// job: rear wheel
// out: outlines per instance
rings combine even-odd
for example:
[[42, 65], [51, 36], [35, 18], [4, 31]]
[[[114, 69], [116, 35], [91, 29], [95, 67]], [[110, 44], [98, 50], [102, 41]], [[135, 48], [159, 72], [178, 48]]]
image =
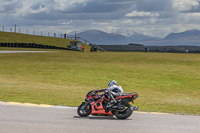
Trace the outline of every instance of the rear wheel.
[[132, 105], [131, 105], [128, 103], [124, 103], [124, 104], [126, 107], [124, 111], [114, 111], [113, 114], [119, 119], [125, 119], [131, 116], [132, 112], [133, 112]]
[[83, 102], [78, 108], [77, 110], [77, 114], [82, 117], [85, 117], [91, 114], [92, 110], [91, 107], [92, 106], [88, 103]]

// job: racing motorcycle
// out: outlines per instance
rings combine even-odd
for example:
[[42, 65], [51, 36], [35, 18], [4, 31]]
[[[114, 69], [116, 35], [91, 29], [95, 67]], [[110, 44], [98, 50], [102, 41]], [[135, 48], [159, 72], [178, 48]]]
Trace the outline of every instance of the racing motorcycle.
[[119, 119], [125, 119], [131, 116], [132, 112], [138, 109], [138, 107], [137, 106], [131, 107], [133, 106], [129, 103], [132, 102], [134, 105], [134, 101], [138, 96], [138, 94], [136, 92], [127, 94], [123, 94], [118, 97], [114, 98], [117, 102], [111, 106], [107, 106], [110, 105], [110, 101], [107, 96], [105, 92], [105, 94], [98, 94], [95, 90], [91, 90], [93, 91], [88, 92], [85, 98], [85, 101], [78, 107], [77, 112], [80, 117], [85, 117], [90, 115], [96, 115], [101, 116], [99, 115], [108, 116], [115, 116]]

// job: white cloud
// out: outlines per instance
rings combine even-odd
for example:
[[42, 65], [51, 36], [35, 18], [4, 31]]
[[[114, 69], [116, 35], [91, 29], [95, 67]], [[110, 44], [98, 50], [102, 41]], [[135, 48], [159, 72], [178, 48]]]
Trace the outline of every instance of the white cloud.
[[65, 25], [69, 25], [73, 23], [73, 21], [71, 20], [67, 21], [58, 22], [60, 23], [58, 24]]
[[195, 10], [197, 8], [199, 4], [199, 0], [174, 0], [173, 3], [173, 7], [175, 10], [182, 11], [188, 11], [194, 8]]
[[57, 11], [66, 11], [70, 10], [74, 8], [79, 4], [82, 4], [83, 6], [89, 1], [91, 0], [54, 0], [54, 9]]
[[38, 9], [34, 10], [35, 9], [31, 9], [30, 8], [29, 13], [34, 14], [38, 14], [44, 12], [49, 13], [48, 7], [44, 7], [40, 6]]
[[181, 14], [183, 15], [179, 16], [178, 20], [179, 18], [179, 23], [186, 24], [199, 24], [200, 20], [200, 13], [184, 13], [186, 14]]
[[49, 12], [48, 5], [45, 4], [44, 1], [42, 2], [39, 0], [35, 0], [30, 2], [30, 0], [28, 1], [23, 1], [21, 0], [22, 5], [23, 5], [22, 7], [17, 9], [16, 16], [21, 17], [23, 17], [30, 14], [35, 14], [43, 12], [47, 12], [47, 13]]
[[[12, 4], [15, 1], [17, 1], [22, 4], [22, 7], [17, 9], [16, 15], [19, 16], [28, 16], [30, 14], [48, 13], [52, 12], [51, 13], [53, 14], [57, 12], [64, 12], [69, 11], [75, 8], [80, 4], [83, 6], [90, 0], [43, 0], [45, 1], [37, 0], [13, 0]], [[0, 12], [2, 9], [1, 7]]]
[[158, 17], [159, 15], [159, 13], [145, 12], [141, 11], [141, 12], [134, 11], [125, 15], [127, 17]]

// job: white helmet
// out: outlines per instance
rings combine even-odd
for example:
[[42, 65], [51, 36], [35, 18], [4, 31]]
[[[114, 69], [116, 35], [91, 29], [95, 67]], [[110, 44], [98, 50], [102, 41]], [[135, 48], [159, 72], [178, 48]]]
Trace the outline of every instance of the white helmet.
[[117, 85], [117, 82], [114, 80], [113, 80], [109, 82], [108, 85], [110, 87], [114, 85]]

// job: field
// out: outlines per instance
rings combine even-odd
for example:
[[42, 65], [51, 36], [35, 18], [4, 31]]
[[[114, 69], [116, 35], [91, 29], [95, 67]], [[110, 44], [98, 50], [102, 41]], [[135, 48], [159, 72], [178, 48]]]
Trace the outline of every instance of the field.
[[126, 93], [137, 92], [139, 95], [138, 99], [135, 101], [141, 111], [146, 111], [163, 112], [185, 114], [196, 114], [200, 115], [200, 54], [183, 54], [161, 53], [117, 52], [85, 52], [63, 51], [56, 51], [52, 53], [29, 53], [7, 54], [0, 54], [0, 101], [4, 101], [27, 102], [32, 103], [57, 105], [78, 106], [84, 99], [86, 94], [89, 90], [106, 88], [108, 81], [115, 79], [123, 88]]

